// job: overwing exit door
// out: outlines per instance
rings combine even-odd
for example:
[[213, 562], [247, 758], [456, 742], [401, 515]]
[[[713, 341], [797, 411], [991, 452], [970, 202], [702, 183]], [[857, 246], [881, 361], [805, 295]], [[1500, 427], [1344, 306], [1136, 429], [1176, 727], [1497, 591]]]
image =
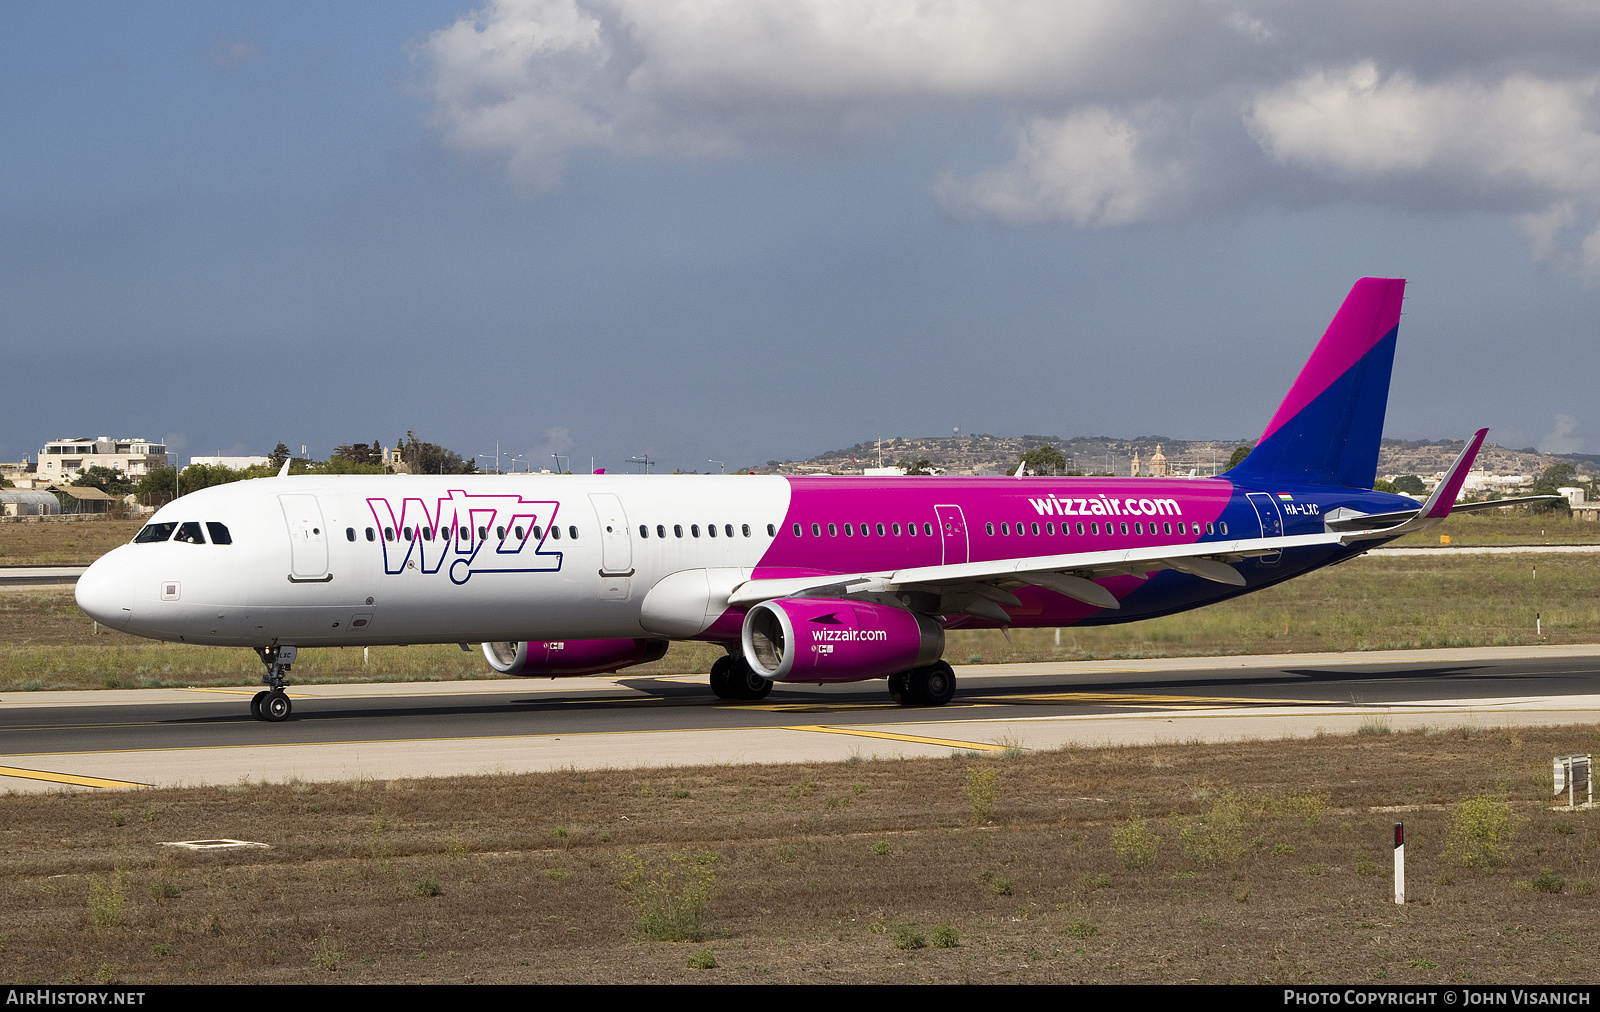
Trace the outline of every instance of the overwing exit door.
[[969, 562], [969, 541], [961, 507], [957, 505], [936, 505], [935, 510], [939, 525], [943, 544], [943, 563], [947, 565]]

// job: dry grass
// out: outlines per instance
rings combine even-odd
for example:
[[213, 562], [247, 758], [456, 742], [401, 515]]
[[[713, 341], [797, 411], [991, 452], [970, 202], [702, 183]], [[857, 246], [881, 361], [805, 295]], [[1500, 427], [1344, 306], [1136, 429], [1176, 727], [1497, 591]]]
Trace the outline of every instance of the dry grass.
[[1484, 546], [1530, 544], [1600, 544], [1600, 523], [1575, 520], [1559, 514], [1537, 514], [1490, 511], [1486, 513], [1454, 515], [1441, 526], [1430, 531], [1406, 536], [1393, 543], [1397, 547], [1438, 546], [1440, 535], [1449, 535], [1453, 546]]
[[[1600, 972], [1594, 881], [1600, 878], [1600, 814], [1545, 811], [1549, 755], [1593, 749], [1594, 727], [1243, 743], [1235, 745], [1087, 749], [983, 760], [999, 771], [995, 803], [983, 827], [972, 825], [970, 758], [819, 765], [726, 767], [0, 797], [0, 977], [15, 982], [336, 982], [961, 981], [1584, 982]], [[640, 884], [692, 863], [714, 870], [696, 942], [652, 942], [641, 925]], [[1446, 856], [1459, 802], [1487, 797], [1517, 812], [1503, 865], [1491, 870]], [[1387, 845], [1393, 820], [1407, 822], [1409, 905], [1392, 905]], [[177, 854], [157, 842], [220, 836], [270, 842], [271, 851]], [[1165, 844], [1131, 865], [1118, 857], [1117, 835], [1133, 815]], [[1225, 841], [1192, 858], [1181, 841], [1215, 830]]]
[[[1063, 628], [1057, 647], [1055, 629], [1014, 629], [1009, 641], [997, 630], [952, 630], [948, 635], [946, 658], [957, 664], [1064, 660], [1600, 642], [1600, 568], [1585, 556], [1555, 554], [1522, 556], [1365, 557], [1229, 601], [1169, 617], [1114, 626]], [[260, 679], [260, 664], [249, 650], [161, 644], [102, 629], [97, 637], [66, 589], [0, 592], [0, 690], [253, 684]], [[463, 653], [453, 645], [372, 648], [366, 661], [360, 648], [305, 649], [293, 673], [299, 682], [447, 680], [496, 677], [479, 652]], [[707, 671], [722, 649], [705, 643], [676, 643], [662, 660], [628, 671], [640, 675]], [[1511, 529], [1522, 523], [1561, 523], [1586, 534], [1594, 525], [1556, 518], [1463, 518], [1459, 522]], [[13, 529], [48, 525], [0, 525], [0, 545]], [[1535, 632], [1535, 614], [1542, 619], [1542, 637]]]
[[119, 518], [108, 515], [58, 521], [44, 520], [0, 523], [0, 566], [86, 565], [117, 546], [129, 542], [146, 521], [142, 518]]

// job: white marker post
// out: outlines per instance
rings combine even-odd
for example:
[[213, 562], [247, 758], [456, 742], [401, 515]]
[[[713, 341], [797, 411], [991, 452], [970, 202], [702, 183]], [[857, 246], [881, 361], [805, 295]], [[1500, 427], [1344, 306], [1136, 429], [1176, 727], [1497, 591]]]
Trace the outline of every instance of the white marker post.
[[1403, 823], [1396, 822], [1394, 826], [1394, 902], [1398, 905], [1405, 905], [1405, 891], [1404, 836]]

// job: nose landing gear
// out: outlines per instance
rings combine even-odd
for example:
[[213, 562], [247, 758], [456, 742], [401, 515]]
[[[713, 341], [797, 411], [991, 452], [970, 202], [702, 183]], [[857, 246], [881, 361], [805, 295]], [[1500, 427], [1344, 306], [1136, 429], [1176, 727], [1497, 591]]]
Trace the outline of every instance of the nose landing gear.
[[295, 659], [297, 651], [293, 645], [277, 645], [277, 646], [255, 649], [268, 669], [262, 680], [269, 688], [257, 693], [252, 699], [250, 706], [252, 717], [271, 722], [281, 722], [287, 719], [292, 711], [292, 704], [286, 691], [286, 675]]

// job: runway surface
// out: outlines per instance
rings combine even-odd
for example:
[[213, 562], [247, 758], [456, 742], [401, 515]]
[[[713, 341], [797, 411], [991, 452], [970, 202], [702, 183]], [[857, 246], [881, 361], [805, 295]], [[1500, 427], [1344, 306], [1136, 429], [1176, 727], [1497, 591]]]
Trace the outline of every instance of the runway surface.
[[[17, 791], [191, 785], [256, 781], [374, 779], [576, 768], [637, 767], [755, 762], [843, 761], [851, 756], [946, 756], [955, 751], [1194, 740], [1214, 741], [1352, 732], [1374, 720], [1394, 728], [1594, 723], [1600, 720], [1600, 645], [1105, 662], [1074, 662], [959, 667], [957, 698], [944, 708], [902, 708], [888, 701], [882, 680], [837, 686], [779, 686], [760, 703], [718, 702], [701, 676], [293, 686], [294, 716], [281, 725], [255, 721], [247, 715], [252, 688], [10, 693], [0, 698], [0, 789]], [[1588, 751], [1591, 742], [1574, 740], [1574, 751]]]

